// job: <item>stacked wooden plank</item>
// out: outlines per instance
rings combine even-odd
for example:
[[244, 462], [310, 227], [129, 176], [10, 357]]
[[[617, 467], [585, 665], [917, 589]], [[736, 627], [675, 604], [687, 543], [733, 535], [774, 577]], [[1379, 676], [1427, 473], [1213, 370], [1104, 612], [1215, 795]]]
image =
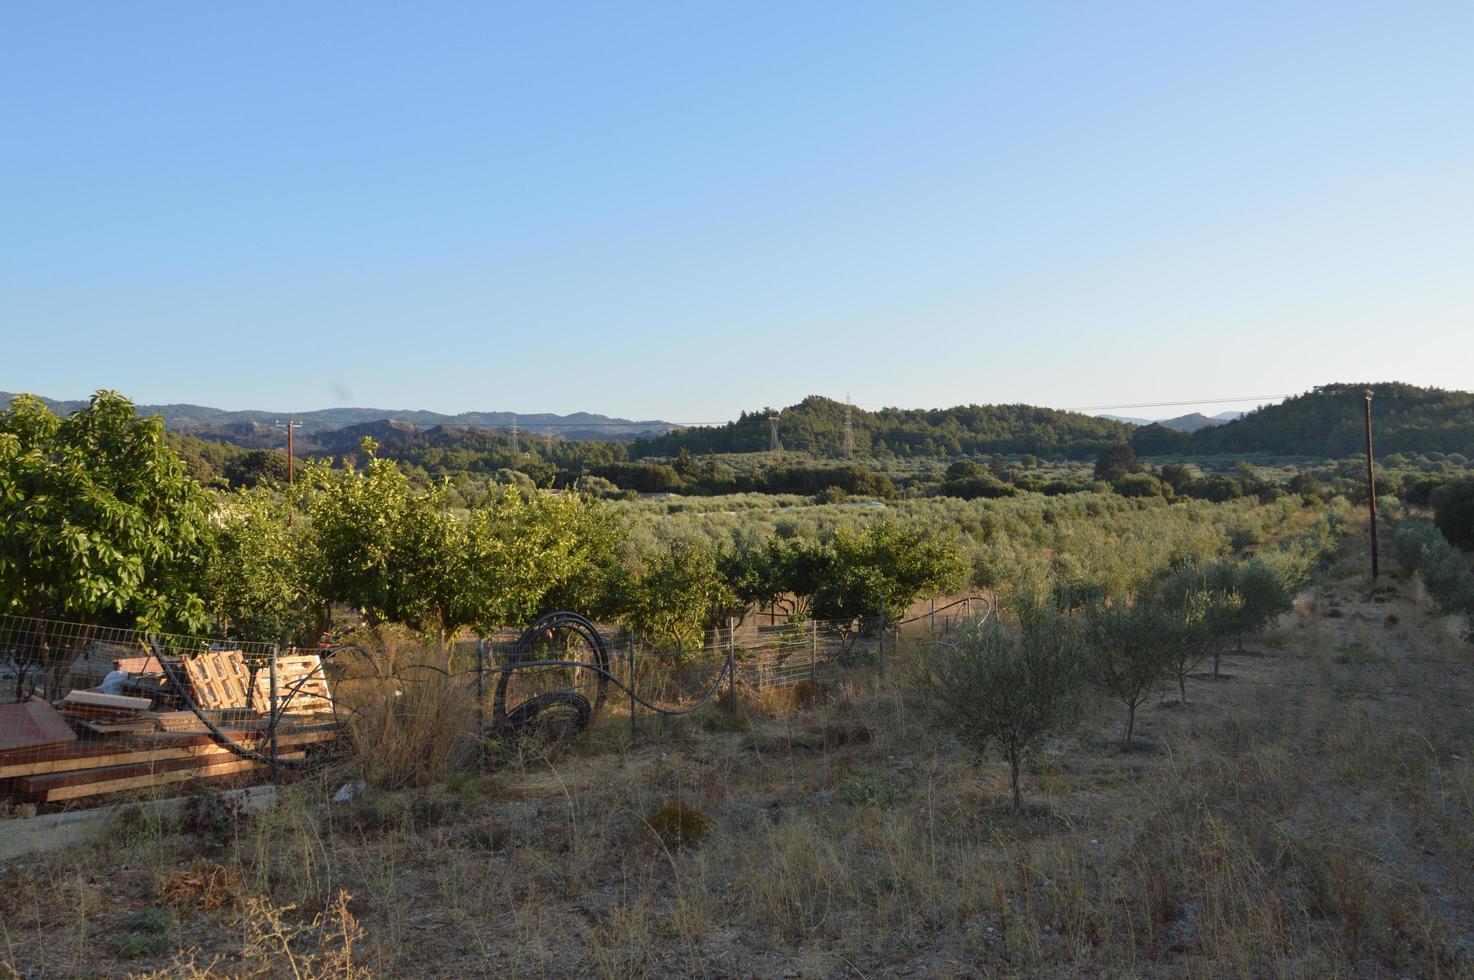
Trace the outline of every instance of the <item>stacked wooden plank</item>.
[[62, 716], [73, 725], [96, 734], [114, 734], [156, 730], [158, 726], [150, 710], [152, 703], [149, 698], [107, 694], [94, 691], [73, 690], [56, 707]]
[[[159, 732], [152, 735], [0, 753], [0, 787], [6, 787], [12, 796], [40, 803], [53, 803], [198, 779], [213, 779], [245, 773], [266, 773], [270, 764], [241, 756], [208, 734]], [[306, 745], [332, 740], [339, 732], [334, 724], [297, 727], [277, 734], [279, 758], [288, 760], [304, 758]], [[237, 746], [261, 754], [269, 753], [269, 740], [262, 732], [226, 732]]]
[[[246, 775], [265, 776], [273, 767], [261, 758], [271, 752], [268, 729], [274, 706], [280, 718], [275, 742], [279, 760], [303, 760], [308, 746], [337, 738], [341, 729], [330, 719], [331, 695], [320, 658], [310, 654], [283, 655], [277, 659], [276, 705], [272, 705], [270, 670], [250, 668], [240, 650], [206, 651], [178, 660], [166, 657], [117, 657], [113, 667], [126, 677], [109, 677], [109, 692], [76, 689], [53, 706], [39, 701], [6, 707], [0, 714], [0, 796], [49, 805], [185, 782]], [[182, 710], [181, 691], [187, 691], [200, 710]]]

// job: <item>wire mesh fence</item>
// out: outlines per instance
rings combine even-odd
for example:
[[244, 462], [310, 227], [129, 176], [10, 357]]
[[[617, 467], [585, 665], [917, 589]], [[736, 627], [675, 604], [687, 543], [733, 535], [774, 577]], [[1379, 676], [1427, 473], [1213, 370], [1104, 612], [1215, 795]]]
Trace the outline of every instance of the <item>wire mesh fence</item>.
[[585, 729], [600, 715], [627, 714], [633, 726], [642, 715], [683, 715], [736, 698], [738, 694], [884, 672], [887, 650], [907, 631], [941, 636], [960, 618], [979, 614], [975, 599], [890, 624], [881, 616], [845, 621], [732, 619], [709, 630], [700, 644], [660, 643], [568, 613], [553, 614], [528, 629], [435, 643], [395, 627], [359, 630], [337, 645], [297, 648], [7, 615], [0, 616], [0, 796], [46, 804], [90, 800], [196, 780], [269, 779], [302, 765], [341, 738], [371, 758], [405, 752], [409, 768], [535, 729], [560, 736]]

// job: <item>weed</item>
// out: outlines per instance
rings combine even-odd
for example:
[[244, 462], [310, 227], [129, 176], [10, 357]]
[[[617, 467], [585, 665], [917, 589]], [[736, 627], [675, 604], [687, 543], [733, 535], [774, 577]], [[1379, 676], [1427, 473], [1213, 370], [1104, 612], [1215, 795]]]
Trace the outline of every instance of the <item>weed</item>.
[[706, 815], [688, 806], [678, 798], [661, 806], [646, 817], [645, 822], [652, 834], [665, 846], [675, 848], [693, 846], [699, 843], [711, 829], [712, 822]]

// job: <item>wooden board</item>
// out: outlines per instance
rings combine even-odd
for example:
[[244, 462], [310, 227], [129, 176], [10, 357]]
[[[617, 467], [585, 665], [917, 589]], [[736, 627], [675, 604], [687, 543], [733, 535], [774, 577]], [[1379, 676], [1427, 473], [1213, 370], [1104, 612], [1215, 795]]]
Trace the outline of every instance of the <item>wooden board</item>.
[[[277, 658], [277, 701], [285, 704], [285, 710], [290, 713], [306, 713], [329, 712], [333, 710], [331, 695], [320, 658], [316, 655], [282, 655]], [[265, 708], [270, 704], [272, 708], [270, 674], [268, 669], [260, 669], [255, 678], [256, 704]]]
[[0, 751], [64, 745], [75, 741], [77, 736], [61, 715], [49, 704], [40, 700], [0, 704]]
[[154, 655], [142, 657], [120, 658], [113, 661], [115, 670], [133, 674], [139, 674], [152, 673], [159, 674], [163, 673], [163, 667]]
[[100, 692], [83, 690], [73, 690], [62, 700], [62, 705], [107, 709], [115, 711], [148, 711], [152, 705], [151, 699], [119, 695], [105, 694]]
[[184, 661], [184, 668], [196, 700], [202, 708], [245, 708], [250, 706], [250, 672], [240, 651], [205, 652]]
[[[92, 743], [29, 753], [23, 758], [12, 758], [21, 753], [10, 753], [12, 757], [0, 762], [0, 779], [30, 776], [210, 755], [229, 752], [209, 734], [177, 736], [158, 736], [152, 739], [111, 740], [105, 743]], [[278, 736], [279, 749], [334, 740], [340, 733], [336, 726], [281, 732]], [[269, 741], [255, 734], [237, 736], [235, 740], [245, 747], [264, 752]]]
[[87, 730], [100, 735], [133, 734], [160, 730], [157, 720], [154, 716], [145, 714], [132, 719], [113, 721], [85, 721], [80, 724]]
[[[50, 803], [200, 779], [210, 779], [249, 772], [271, 770], [271, 764], [232, 756], [231, 760], [205, 763], [185, 763], [182, 767], [127, 775], [122, 773], [89, 781], [25, 791], [32, 795], [34, 802]], [[306, 757], [304, 752], [281, 754], [283, 760], [300, 760]], [[158, 763], [159, 767], [174, 765], [170, 763]], [[98, 776], [109, 770], [98, 770]]]

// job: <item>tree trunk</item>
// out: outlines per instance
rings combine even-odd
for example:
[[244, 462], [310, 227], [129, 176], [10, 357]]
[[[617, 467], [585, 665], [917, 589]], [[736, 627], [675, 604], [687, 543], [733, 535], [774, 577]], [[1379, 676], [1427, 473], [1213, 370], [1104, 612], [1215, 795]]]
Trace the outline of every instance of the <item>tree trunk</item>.
[[1020, 759], [1018, 750], [1014, 749], [1009, 751], [1009, 758], [1011, 773], [1013, 808], [1015, 812], [1020, 811], [1022, 806], [1020, 779]]
[[1213, 658], [1213, 678], [1216, 682], [1219, 678], [1220, 651], [1215, 647]]
[[1185, 672], [1181, 672], [1178, 674], [1181, 702], [1185, 705], [1187, 702], [1185, 691]]
[[1131, 751], [1134, 725], [1134, 716], [1137, 705], [1134, 701], [1127, 704], [1128, 710], [1125, 731], [1122, 745], [1123, 751]]

